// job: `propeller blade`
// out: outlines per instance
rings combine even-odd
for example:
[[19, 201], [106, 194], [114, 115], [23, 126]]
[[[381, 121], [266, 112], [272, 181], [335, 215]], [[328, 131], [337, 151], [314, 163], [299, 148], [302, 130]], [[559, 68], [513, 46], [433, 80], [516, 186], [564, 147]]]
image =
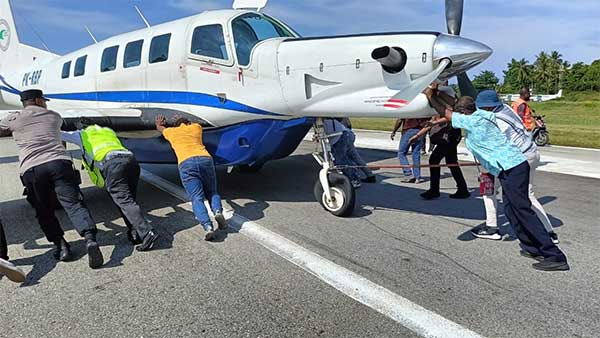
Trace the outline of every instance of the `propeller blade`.
[[445, 0], [446, 10], [446, 19], [447, 23], [448, 33], [452, 35], [460, 35], [462, 25], [463, 13], [464, 0]]
[[388, 104], [384, 107], [392, 109], [398, 109], [407, 105], [426, 89], [430, 84], [436, 80], [439, 76], [447, 67], [450, 63], [450, 61], [444, 58], [440, 63], [436, 69], [427, 75], [412, 81], [408, 87], [402, 90], [388, 101]]
[[476, 100], [478, 93], [478, 92], [474, 86], [470, 79], [466, 73], [462, 73], [457, 76], [459, 88], [461, 93], [461, 96], [469, 96]]

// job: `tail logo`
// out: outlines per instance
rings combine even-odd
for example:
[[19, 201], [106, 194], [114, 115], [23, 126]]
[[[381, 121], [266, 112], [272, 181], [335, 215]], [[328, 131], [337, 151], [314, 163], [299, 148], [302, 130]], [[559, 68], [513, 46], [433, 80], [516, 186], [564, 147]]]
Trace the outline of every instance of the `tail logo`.
[[4, 51], [5, 53], [8, 49], [10, 44], [10, 38], [11, 36], [10, 31], [10, 27], [7, 21], [3, 19], [0, 19], [0, 50]]

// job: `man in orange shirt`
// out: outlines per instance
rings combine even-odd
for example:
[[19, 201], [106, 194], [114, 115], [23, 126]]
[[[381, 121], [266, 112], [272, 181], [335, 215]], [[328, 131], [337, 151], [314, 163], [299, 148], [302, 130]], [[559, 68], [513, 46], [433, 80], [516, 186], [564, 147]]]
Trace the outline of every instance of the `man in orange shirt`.
[[531, 96], [530, 90], [527, 88], [522, 88], [520, 92], [520, 98], [515, 101], [512, 105], [512, 109], [518, 114], [521, 119], [524, 125], [528, 131], [532, 131], [535, 127], [535, 122], [532, 115], [532, 110], [529, 103]]
[[185, 118], [178, 117], [171, 127], [167, 127], [167, 119], [160, 114], [155, 121], [156, 127], [171, 145], [177, 157], [181, 181], [192, 203], [194, 214], [206, 232], [205, 240], [210, 241], [214, 239], [216, 230], [203, 201], [208, 198], [220, 231], [227, 228], [226, 220], [223, 215], [221, 198], [217, 191], [217, 183], [214, 163], [212, 158], [204, 146], [202, 136], [203, 130], [200, 124], [192, 123]]

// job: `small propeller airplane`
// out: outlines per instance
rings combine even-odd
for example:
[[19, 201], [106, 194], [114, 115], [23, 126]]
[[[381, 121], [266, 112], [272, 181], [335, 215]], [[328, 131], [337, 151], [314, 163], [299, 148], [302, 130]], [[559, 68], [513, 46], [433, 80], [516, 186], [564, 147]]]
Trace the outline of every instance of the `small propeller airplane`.
[[[182, 115], [205, 126], [204, 142], [219, 166], [238, 166], [249, 171], [260, 169], [264, 163], [291, 155], [312, 126], [323, 153], [314, 155], [323, 168], [315, 185], [315, 196], [326, 210], [338, 216], [348, 216], [354, 209], [355, 192], [347, 178], [339, 173], [334, 166], [323, 124], [324, 118], [347, 117], [382, 117], [405, 118], [428, 117], [434, 114], [422, 92], [431, 83], [457, 76], [463, 94], [473, 93], [474, 89], [465, 72], [486, 60], [493, 52], [488, 46], [459, 36], [463, 12], [463, 0], [446, 0], [446, 14], [449, 34], [433, 32], [400, 32], [314, 37], [302, 37], [285, 23], [262, 12], [268, 0], [235, 0], [232, 9], [210, 11], [155, 26], [146, 23], [146, 28], [115, 36], [62, 56], [26, 45], [19, 41], [9, 0], [0, 0], [0, 109], [13, 110], [20, 108], [19, 92], [29, 89], [42, 89], [50, 99], [49, 108], [59, 112], [69, 127], [74, 128], [81, 117], [122, 132], [153, 130], [155, 115]], [[141, 163], [177, 163], [169, 144], [156, 133], [144, 136], [123, 136], [122, 140]]]

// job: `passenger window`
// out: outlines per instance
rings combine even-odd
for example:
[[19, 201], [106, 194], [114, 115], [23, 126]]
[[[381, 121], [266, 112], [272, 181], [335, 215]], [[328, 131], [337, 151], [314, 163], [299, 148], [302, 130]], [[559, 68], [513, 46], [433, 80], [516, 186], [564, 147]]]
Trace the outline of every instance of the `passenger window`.
[[87, 55], [77, 58], [74, 70], [74, 76], [79, 77], [77, 76], [81, 76], [85, 74], [86, 63], [87, 59]]
[[69, 77], [70, 75], [70, 71], [72, 62], [70, 61], [67, 62], [63, 64], [62, 73], [62, 79], [65, 79]]
[[144, 40], [139, 40], [128, 43], [125, 49], [123, 65], [124, 68], [129, 68], [139, 66], [141, 62], [142, 49]]
[[294, 37], [294, 34], [285, 27], [269, 17], [253, 13], [241, 15], [233, 21], [232, 26], [237, 58], [240, 65], [245, 66], [249, 65], [251, 53], [254, 47], [260, 42], [271, 38], [284, 37]]
[[157, 63], [167, 61], [169, 56], [169, 46], [171, 35], [171, 33], [157, 36], [152, 39], [150, 47], [149, 60], [150, 63]]
[[229, 59], [224, 38], [223, 29], [221, 25], [216, 24], [214, 25], [201, 26], [194, 29], [192, 40], [191, 53], [204, 56], [225, 60]]
[[104, 72], [113, 71], [116, 69], [117, 61], [117, 57], [119, 46], [114, 46], [106, 48], [103, 52], [101, 62], [101, 72]]

